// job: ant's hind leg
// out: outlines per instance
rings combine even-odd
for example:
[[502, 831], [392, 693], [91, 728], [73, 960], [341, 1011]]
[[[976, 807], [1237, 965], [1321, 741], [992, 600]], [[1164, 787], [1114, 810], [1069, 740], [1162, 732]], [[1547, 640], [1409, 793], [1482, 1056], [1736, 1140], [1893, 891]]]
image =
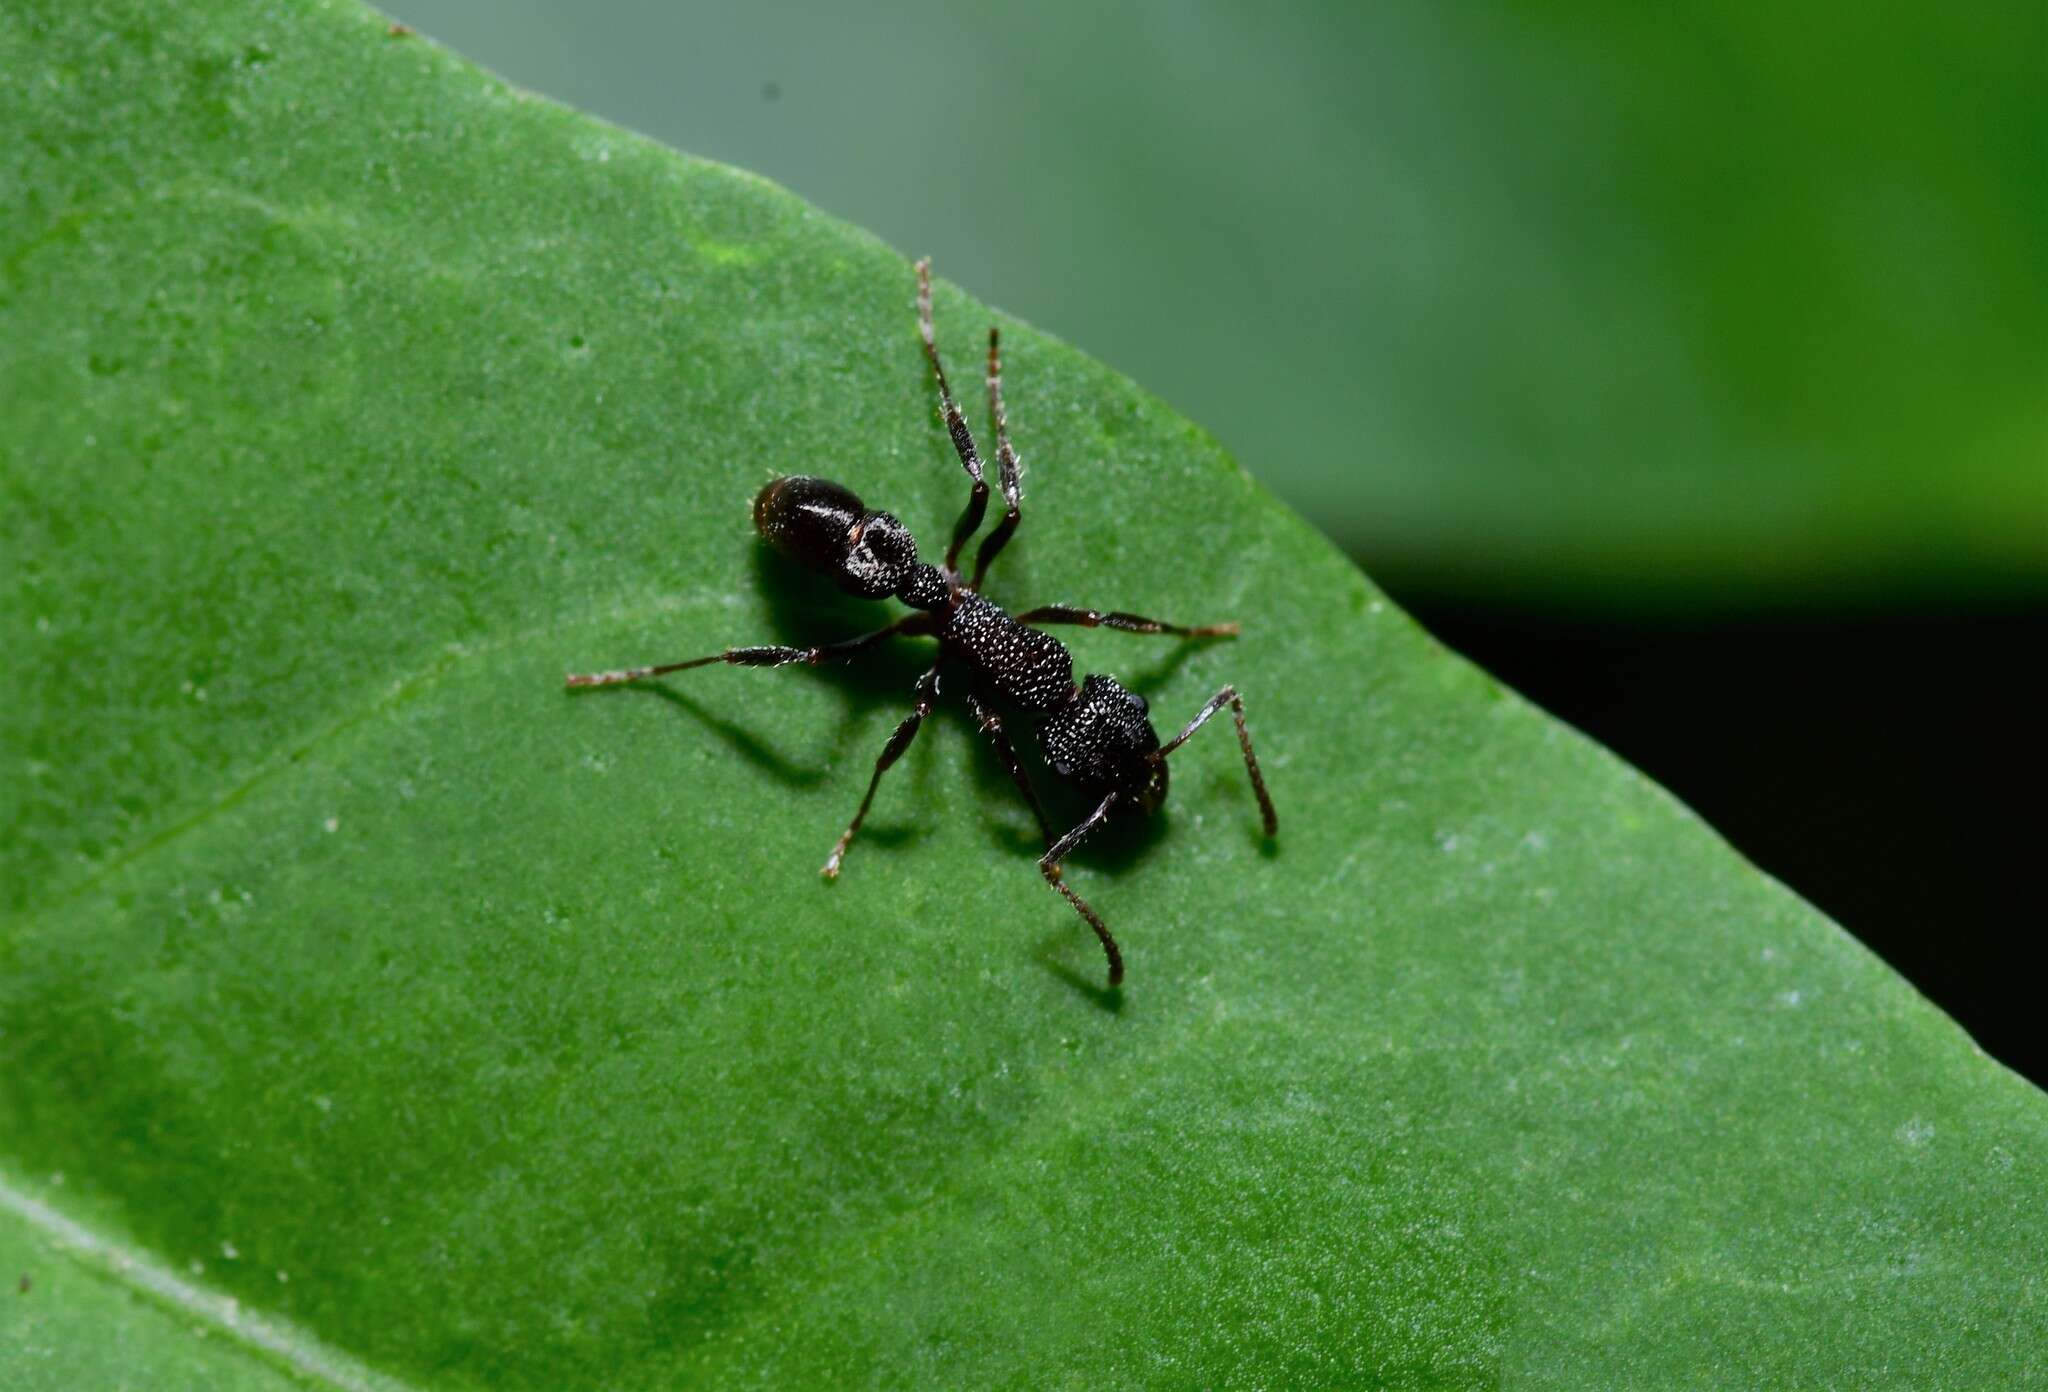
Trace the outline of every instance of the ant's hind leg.
[[919, 322], [924, 350], [937, 382], [941, 400], [941, 413], [957, 454], [972, 483], [970, 498], [956, 525], [945, 559], [944, 568], [949, 576], [956, 572], [958, 558], [966, 542], [980, 527], [985, 514], [989, 491], [981, 461], [969, 428], [950, 391], [937, 348], [932, 313], [930, 259], [917, 262]]
[[968, 706], [981, 731], [988, 737], [995, 752], [1034, 814], [1044, 843], [1049, 847], [1053, 842], [1050, 824], [1040, 800], [1012, 744], [1004, 730], [999, 716], [985, 706], [971, 693], [967, 698]]
[[1241, 630], [1236, 622], [1191, 626], [1173, 624], [1118, 611], [1104, 611], [1061, 605], [1039, 607], [1016, 617], [1021, 624], [1072, 624], [1089, 627], [1104, 627], [1136, 634], [1165, 634], [1183, 637], [1207, 637], [1236, 636]]
[[1005, 516], [978, 548], [971, 588], [979, 589], [989, 568], [1018, 526], [1020, 519], [1020, 462], [1008, 439], [1006, 414], [1001, 393], [1001, 376], [998, 328], [990, 326], [986, 376], [991, 416], [996, 437], [1000, 485], [1006, 507]]
[[1112, 790], [1087, 817], [1048, 849], [1039, 862], [1041, 871], [1047, 882], [1069, 902], [1095, 932], [1105, 952], [1108, 964], [1108, 982], [1113, 988], [1121, 983], [1124, 973], [1124, 965], [1118, 945], [1104, 922], [1086, 901], [1064, 882], [1060, 862], [1077, 847], [1084, 838], [1107, 818], [1118, 796]]
[[1225, 685], [1177, 735], [1147, 757], [1154, 761], [1161, 761], [1183, 744], [1212, 716], [1227, 703], [1231, 708], [1247, 772], [1260, 807], [1265, 835], [1269, 838], [1277, 836], [1277, 815], [1255, 756], [1245, 717], [1242, 699], [1232, 686]]
[[871, 806], [882, 775], [912, 743], [924, 720], [932, 711], [939, 667], [937, 663], [916, 682], [916, 701], [912, 713], [901, 722], [878, 758], [868, 788], [857, 812], [831, 852], [820, 873], [829, 879], [836, 879], [845, 854]]
[[717, 663], [746, 666], [778, 666], [799, 663], [814, 665], [847, 658], [898, 634], [927, 634], [932, 631], [928, 614], [913, 614], [882, 629], [836, 643], [808, 648], [781, 646], [734, 647], [709, 656], [672, 663], [592, 673], [568, 674], [564, 684], [571, 688], [587, 688], [623, 684]]

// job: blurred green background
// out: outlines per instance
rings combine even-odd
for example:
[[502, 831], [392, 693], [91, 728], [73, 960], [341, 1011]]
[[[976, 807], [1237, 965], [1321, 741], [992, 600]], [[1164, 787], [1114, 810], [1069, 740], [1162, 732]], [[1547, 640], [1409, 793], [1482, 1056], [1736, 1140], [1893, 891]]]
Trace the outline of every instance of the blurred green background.
[[519, 82], [687, 149], [761, 172], [1114, 365], [1211, 428], [1245, 465], [1390, 582], [1635, 606], [1987, 591], [2048, 584], [2048, 163], [2042, 140], [2048, 49], [2041, 4], [1761, 6], [1136, 3], [691, 5], [638, 0], [394, 0], [398, 16]]
[[[1321, 526], [1439, 635], [1656, 775], [1771, 869], [1885, 954], [2007, 1061], [2048, 1080], [2048, 1049], [2011, 967], [2048, 917], [2038, 878], [2048, 654], [2048, 7], [2041, 4], [1532, 5], [1123, 3], [689, 5], [636, 0], [387, 0], [395, 16], [524, 85], [691, 151], [760, 172], [1117, 367], [1213, 430], [1245, 466]], [[762, 462], [831, 474], [830, 459]], [[1028, 469], [1032, 425], [1015, 421]]]

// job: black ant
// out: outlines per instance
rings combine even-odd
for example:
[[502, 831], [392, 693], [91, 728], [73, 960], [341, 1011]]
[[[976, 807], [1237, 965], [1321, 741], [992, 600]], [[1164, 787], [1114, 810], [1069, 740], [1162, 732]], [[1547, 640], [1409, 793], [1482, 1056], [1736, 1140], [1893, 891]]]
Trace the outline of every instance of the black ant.
[[[1147, 701], [1106, 675], [1087, 675], [1076, 683], [1071, 655], [1058, 640], [1030, 625], [1069, 624], [1189, 638], [1235, 636], [1237, 623], [1182, 626], [1125, 613], [1052, 605], [1013, 617], [980, 593], [984, 577], [1020, 522], [1019, 459], [1010, 444], [1001, 393], [998, 330], [990, 328], [986, 376], [1005, 514], [978, 547], [971, 580], [963, 581], [956, 562], [984, 520], [990, 492], [973, 438], [948, 386], [934, 339], [929, 259], [916, 264], [922, 345], [937, 382], [942, 418], [973, 487], [940, 568], [919, 561], [911, 532], [894, 515], [866, 508], [852, 490], [805, 475], [774, 479], [757, 495], [752, 509], [757, 529], [781, 554], [832, 576], [841, 590], [866, 599], [897, 598], [919, 612], [868, 634], [817, 647], [753, 646], [674, 663], [566, 677], [570, 688], [621, 684], [715, 663], [767, 667], [847, 659], [893, 636], [932, 636], [941, 643], [937, 661], [916, 681], [914, 711], [899, 724], [878, 759], [863, 801], [822, 868], [833, 879], [874, 798], [881, 776], [907, 749], [933, 707], [941, 665], [954, 658], [974, 674], [967, 706], [1035, 816], [1048, 848], [1038, 863], [1045, 878], [1090, 924], [1106, 952], [1111, 987], [1121, 982], [1124, 964], [1117, 943], [1096, 911], [1062, 880], [1061, 861], [1114, 812], [1155, 813], [1168, 789], [1167, 757], [1228, 703], [1268, 839], [1277, 834], [1277, 817], [1253, 751], [1241, 697], [1225, 685], [1173, 739], [1162, 744], [1148, 717]], [[1039, 738], [1052, 773], [1098, 801], [1086, 818], [1058, 839], [995, 709], [1002, 705], [1037, 720]]]

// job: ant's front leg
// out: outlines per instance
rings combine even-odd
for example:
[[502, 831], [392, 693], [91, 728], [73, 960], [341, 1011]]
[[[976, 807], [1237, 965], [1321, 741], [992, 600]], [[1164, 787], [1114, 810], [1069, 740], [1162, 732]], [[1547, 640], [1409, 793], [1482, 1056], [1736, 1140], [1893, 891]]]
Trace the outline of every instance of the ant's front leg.
[[1123, 960], [1117, 944], [1104, 922], [1088, 903], [1064, 882], [1060, 862], [1077, 847], [1084, 838], [1107, 818], [1119, 795], [1112, 790], [1087, 817], [1047, 850], [1039, 862], [1041, 871], [1048, 883], [1066, 899], [1093, 929], [1102, 945], [1108, 961], [1108, 983], [1113, 987], [1120, 985], [1124, 972]]
[[1104, 627], [1136, 634], [1165, 634], [1190, 638], [1235, 636], [1241, 631], [1237, 622], [1192, 626], [1178, 625], [1118, 611], [1104, 611], [1061, 605], [1051, 605], [1032, 610], [1018, 616], [1017, 621], [1026, 625], [1072, 624], [1089, 627]]
[[932, 710], [940, 663], [936, 663], [917, 682], [915, 703], [912, 713], [900, 723], [877, 760], [869, 786], [857, 812], [831, 852], [821, 872], [827, 879], [836, 879], [845, 853], [869, 811], [882, 775], [907, 749]]
[[727, 649], [717, 654], [673, 663], [566, 676], [565, 685], [571, 688], [588, 688], [628, 683], [674, 672], [719, 663], [746, 666], [777, 666], [801, 663], [812, 665], [851, 657], [895, 635], [928, 635], [933, 631], [929, 614], [914, 614], [884, 628], [836, 643], [808, 648], [781, 646], [758, 646]]
[[989, 494], [983, 465], [968, 426], [951, 393], [936, 343], [932, 314], [932, 298], [929, 257], [917, 262], [919, 323], [923, 346], [940, 394], [942, 417], [961, 463], [971, 480], [970, 498], [958, 520], [945, 557], [944, 569], [949, 577], [956, 573], [958, 557], [967, 540], [979, 529], [984, 518]]
[[991, 565], [1020, 523], [1020, 461], [1010, 443], [1007, 431], [1007, 419], [1002, 397], [998, 328], [990, 326], [986, 378], [993, 427], [996, 435], [1000, 485], [1005, 503], [1005, 515], [977, 550], [975, 569], [970, 587], [979, 590]]

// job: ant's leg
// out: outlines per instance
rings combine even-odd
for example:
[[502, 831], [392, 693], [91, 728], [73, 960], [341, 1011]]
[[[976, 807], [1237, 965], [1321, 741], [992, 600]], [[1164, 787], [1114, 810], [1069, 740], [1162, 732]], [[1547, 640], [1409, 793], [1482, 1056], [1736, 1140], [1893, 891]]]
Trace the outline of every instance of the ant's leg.
[[932, 311], [930, 261], [928, 257], [917, 263], [920, 328], [925, 353], [935, 375], [941, 399], [942, 416], [961, 462], [972, 481], [971, 496], [957, 524], [945, 558], [944, 570], [950, 575], [955, 572], [958, 557], [966, 542], [979, 528], [984, 518], [989, 491], [984, 475], [984, 467], [966, 422], [951, 394], [936, 345]]
[[979, 589], [989, 568], [1018, 526], [1020, 519], [1019, 461], [1009, 441], [1006, 415], [1002, 401], [998, 328], [990, 326], [986, 380], [990, 403], [990, 411], [997, 442], [1000, 486], [1006, 506], [1005, 516], [978, 548], [971, 588]]
[[1049, 884], [1065, 897], [1096, 933], [1108, 960], [1109, 984], [1113, 987], [1121, 983], [1124, 971], [1121, 954], [1113, 936], [1097, 913], [1063, 881], [1060, 862], [1079, 845], [1086, 835], [1106, 819], [1118, 795], [1112, 790], [1087, 817], [1047, 850], [1039, 862], [1042, 873]]
[[760, 646], [728, 649], [713, 655], [674, 663], [566, 676], [565, 683], [571, 689], [622, 684], [716, 663], [750, 666], [777, 666], [798, 663], [813, 665], [849, 657], [897, 634], [927, 634], [931, 631], [929, 615], [913, 614], [882, 629], [836, 643], [815, 647]]
[[1051, 605], [1032, 610], [1016, 617], [1018, 622], [1024, 624], [1075, 624], [1088, 627], [1106, 627], [1136, 634], [1166, 634], [1185, 637], [1237, 636], [1241, 627], [1235, 622], [1210, 625], [1183, 626], [1116, 611], [1106, 612], [1061, 605]]
[[988, 736], [997, 755], [1033, 812], [1045, 843], [1049, 846], [1054, 842], [1049, 823], [1041, 802], [996, 713], [988, 709], [971, 693], [967, 698], [970, 710], [982, 732]]
[[1277, 815], [1267, 790], [1258, 764], [1245, 720], [1243, 702], [1232, 686], [1225, 685], [1175, 737], [1147, 757], [1154, 761], [1162, 760], [1183, 744], [1213, 715], [1227, 702], [1231, 707], [1246, 768], [1261, 810], [1265, 835], [1270, 838], [1277, 835]]
[[836, 879], [844, 856], [870, 808], [882, 775], [912, 743], [924, 719], [931, 713], [939, 668], [936, 664], [918, 679], [915, 690], [917, 694], [913, 712], [899, 724], [876, 763], [869, 786], [857, 812], [831, 852], [821, 872], [827, 879]]

